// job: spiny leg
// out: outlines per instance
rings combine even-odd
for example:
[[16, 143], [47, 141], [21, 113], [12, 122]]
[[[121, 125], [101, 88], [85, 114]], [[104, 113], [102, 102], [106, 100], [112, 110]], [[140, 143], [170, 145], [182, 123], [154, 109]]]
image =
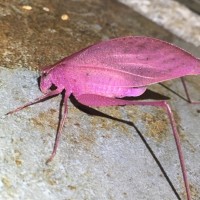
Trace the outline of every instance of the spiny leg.
[[178, 152], [180, 162], [181, 166], [182, 172], [183, 177], [186, 191], [187, 196], [187, 200], [191, 200], [191, 196], [190, 191], [189, 183], [187, 175], [187, 172], [184, 159], [183, 153], [182, 149], [179, 135], [177, 130], [175, 121], [173, 115], [173, 114], [169, 105], [165, 100], [163, 103], [163, 107], [165, 107], [167, 111], [170, 121], [172, 127], [175, 140]]
[[184, 181], [185, 188], [186, 190], [187, 200], [191, 200], [191, 195], [190, 191], [188, 178], [187, 176], [187, 172], [185, 164], [184, 157], [182, 149], [179, 135], [177, 130], [176, 125], [173, 114], [169, 105], [166, 101], [152, 101], [150, 102], [139, 102], [138, 105], [145, 105], [145, 104], [142, 103], [147, 103], [146, 105], [159, 106], [160, 106], [166, 109], [167, 111], [168, 116], [170, 120], [170, 122], [172, 129], [176, 145], [180, 162], [182, 173]]
[[46, 165], [47, 164], [52, 161], [53, 158], [55, 157], [57, 149], [59, 145], [61, 136], [62, 135], [62, 131], [65, 121], [65, 120], [67, 116], [68, 108], [67, 102], [69, 95], [68, 97], [65, 93], [64, 96], [65, 94], [64, 99], [64, 103], [63, 101], [64, 107], [64, 112], [62, 116], [61, 117], [61, 118], [58, 129], [56, 136], [56, 137], [53, 150], [51, 155], [49, 159], [46, 161]]
[[[51, 97], [57, 95], [62, 92], [62, 89], [58, 89], [56, 90], [50, 91], [50, 92], [40, 97], [39, 97], [32, 101], [11, 111], [5, 114], [5, 115], [9, 115], [19, 111], [27, 107], [37, 103], [48, 98], [49, 97]], [[58, 132], [56, 136], [56, 139], [53, 151], [51, 156], [47, 161], [47, 163], [51, 161], [55, 155], [56, 153], [56, 151], [58, 147], [61, 134], [62, 128], [64, 124], [64, 121], [66, 117], [67, 111], [67, 102], [68, 96], [65, 95], [64, 100], [65, 107], [64, 112], [64, 116], [61, 120], [61, 123], [59, 124], [59, 128]]]
[[189, 103], [194, 104], [200, 104], [200, 101], [193, 101], [190, 97], [186, 83], [184, 78], [182, 77], [181, 79], [185, 92]]
[[170, 120], [170, 122], [175, 140], [178, 152], [180, 163], [184, 181], [186, 191], [187, 199], [187, 200], [191, 200], [191, 196], [190, 192], [189, 183], [187, 176], [187, 173], [184, 160], [183, 152], [181, 147], [180, 138], [177, 130], [175, 121], [170, 107], [167, 103], [166, 101], [146, 101], [148, 102], [142, 101], [129, 101], [127, 100], [110, 98], [96, 95], [88, 95], [84, 94], [86, 95], [75, 96], [76, 99], [81, 103], [88, 106], [108, 106], [127, 105], [140, 105], [159, 106], [165, 108], [167, 111], [168, 116]]
[[[187, 175], [187, 172], [185, 164], [184, 157], [182, 149], [179, 135], [177, 130], [176, 125], [173, 114], [169, 105], [166, 101], [153, 101], [149, 102], [144, 102], [147, 103], [146, 105], [158, 106], [160, 106], [166, 109], [168, 116], [170, 120], [170, 122], [172, 129], [175, 140], [179, 158], [182, 172], [183, 177], [186, 191], [187, 196], [187, 200], [191, 200], [191, 196], [190, 192], [189, 183]], [[138, 106], [139, 105], [145, 105], [143, 102], [139, 102]]]
[[39, 97], [32, 101], [28, 103], [13, 110], [5, 114], [5, 115], [9, 115], [19, 111], [23, 109], [39, 102], [47, 98], [58, 94], [62, 92], [59, 90], [54, 90], [50, 92], [40, 97]]

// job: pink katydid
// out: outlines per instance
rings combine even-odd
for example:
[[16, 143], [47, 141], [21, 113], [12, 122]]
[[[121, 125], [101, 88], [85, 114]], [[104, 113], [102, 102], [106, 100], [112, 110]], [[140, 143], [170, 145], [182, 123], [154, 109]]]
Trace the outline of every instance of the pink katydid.
[[[139, 36], [129, 36], [101, 42], [90, 46], [70, 56], [65, 58], [58, 63], [49, 67], [45, 68], [42, 72], [40, 83], [40, 88], [44, 95], [27, 104], [7, 113], [11, 114], [31, 105], [55, 95], [57, 95], [64, 91], [64, 97], [63, 101], [64, 107], [64, 112], [59, 124], [59, 128], [57, 133], [53, 151], [48, 161], [52, 160], [56, 153], [60, 139], [63, 127], [67, 114], [67, 100], [71, 94], [82, 104], [89, 106], [106, 106], [129, 105], [140, 105], [159, 106], [164, 108], [167, 112], [173, 132], [177, 147], [187, 195], [187, 200], [191, 200], [191, 196], [188, 179], [179, 137], [172, 112], [170, 107], [166, 101], [130, 101], [119, 98], [131, 96], [136, 97], [142, 95], [146, 90], [148, 85], [189, 75], [195, 75], [200, 74], [200, 60], [191, 55], [185, 51], [171, 44], [154, 38]], [[185, 84], [184, 89], [187, 91]], [[54, 85], [54, 90], [51, 89]]]

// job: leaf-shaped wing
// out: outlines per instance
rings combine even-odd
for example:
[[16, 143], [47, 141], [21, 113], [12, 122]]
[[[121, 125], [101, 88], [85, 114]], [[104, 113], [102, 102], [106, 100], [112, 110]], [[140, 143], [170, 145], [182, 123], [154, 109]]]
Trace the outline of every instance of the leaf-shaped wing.
[[[89, 71], [92, 78], [92, 74], [96, 74], [91, 81], [97, 82], [100, 80], [104, 81], [104, 74], [111, 77], [114, 76], [122, 77], [119, 80], [118, 85], [126, 87], [140, 87], [163, 81], [172, 79], [188, 75], [200, 74], [200, 60], [183, 50], [173, 45], [158, 39], [140, 36], [132, 36], [128, 37], [124, 37], [101, 42], [84, 49], [66, 58], [63, 63], [74, 68], [76, 70]], [[103, 83], [107, 85], [107, 82]]]

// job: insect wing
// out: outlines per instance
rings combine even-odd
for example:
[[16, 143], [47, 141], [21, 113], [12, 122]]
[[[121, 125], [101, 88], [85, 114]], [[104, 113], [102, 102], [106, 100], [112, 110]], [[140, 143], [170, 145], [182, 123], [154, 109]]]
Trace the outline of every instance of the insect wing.
[[133, 37], [129, 37], [119, 38], [107, 41], [102, 42], [91, 46], [71, 56], [67, 60], [68, 64], [69, 64], [75, 68], [83, 68], [87, 71], [86, 67], [99, 73], [99, 77], [94, 79], [98, 85], [99, 80], [104, 79], [103, 72], [106, 72], [107, 76], [117, 76], [124, 80], [118, 83], [122, 86], [141, 87], [155, 83], [180, 77], [187, 75], [200, 74], [200, 60], [183, 50], [175, 46], [163, 41], [156, 39], [148, 37], [137, 36]]

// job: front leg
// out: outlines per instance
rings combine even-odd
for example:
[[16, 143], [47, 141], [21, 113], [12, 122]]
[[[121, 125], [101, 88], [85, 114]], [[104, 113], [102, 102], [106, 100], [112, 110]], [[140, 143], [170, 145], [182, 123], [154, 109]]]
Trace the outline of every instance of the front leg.
[[[64, 125], [65, 120], [67, 116], [68, 108], [67, 101], [69, 97], [65, 92], [64, 97], [63, 105], [60, 105], [63, 106], [64, 104], [64, 111], [61, 117], [61, 119], [58, 126], [58, 130], [56, 134], [56, 138], [54, 144], [53, 150], [51, 155], [49, 159], [46, 161], [46, 165], [47, 164], [52, 161], [55, 156], [60, 142], [60, 137], [61, 139], [62, 132]], [[62, 107], [61, 108], [62, 111]]]
[[32, 101], [27, 103], [26, 104], [15, 109], [11, 111], [10, 111], [4, 115], [9, 115], [19, 111], [23, 109], [39, 102], [48, 98], [49, 97], [51, 97], [57, 95], [63, 91], [59, 90], [54, 90], [52, 91], [51, 91], [48, 93], [40, 97], [39, 97]]

